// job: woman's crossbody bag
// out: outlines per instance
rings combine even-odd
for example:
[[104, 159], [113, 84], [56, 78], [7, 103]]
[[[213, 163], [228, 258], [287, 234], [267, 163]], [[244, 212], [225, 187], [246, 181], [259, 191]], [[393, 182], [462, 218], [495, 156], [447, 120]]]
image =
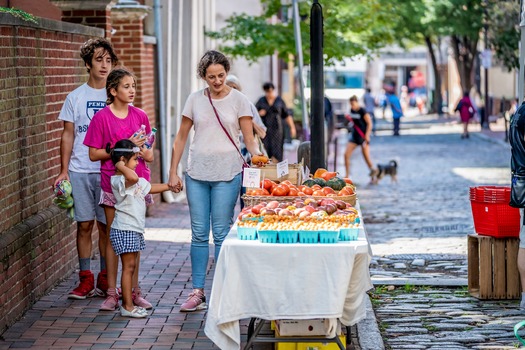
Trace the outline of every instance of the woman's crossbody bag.
[[238, 152], [240, 156], [243, 161], [242, 172], [243, 175], [244, 173], [244, 168], [250, 168], [250, 166], [245, 160], [237, 146], [223, 125], [221, 121], [217, 111], [212, 101], [211, 96], [209, 89], [207, 89], [207, 95], [210, 103], [213, 109], [219, 123], [224, 132], [233, 145]]

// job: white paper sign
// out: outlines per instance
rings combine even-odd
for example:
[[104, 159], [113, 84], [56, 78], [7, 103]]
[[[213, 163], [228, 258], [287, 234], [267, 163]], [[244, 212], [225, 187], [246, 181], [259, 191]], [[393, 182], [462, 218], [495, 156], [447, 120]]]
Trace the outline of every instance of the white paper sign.
[[278, 178], [281, 178], [289, 174], [288, 160], [286, 159], [281, 162], [277, 163], [276, 169]]
[[244, 168], [243, 178], [243, 182], [242, 186], [245, 187], [256, 188], [260, 187], [261, 175], [261, 170], [257, 168]]

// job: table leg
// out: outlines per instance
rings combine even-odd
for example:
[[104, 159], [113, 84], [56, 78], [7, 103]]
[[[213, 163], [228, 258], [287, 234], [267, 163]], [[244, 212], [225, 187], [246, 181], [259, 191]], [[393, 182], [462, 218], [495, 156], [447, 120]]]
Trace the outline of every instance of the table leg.
[[254, 330], [255, 321], [256, 323], [256, 318], [251, 318], [250, 321], [248, 328], [248, 338], [246, 346], [242, 349], [246, 350], [250, 349], [252, 347], [255, 340], [257, 336], [260, 332], [262, 329], [264, 325], [264, 320], [260, 320], [259, 325], [258, 323]]

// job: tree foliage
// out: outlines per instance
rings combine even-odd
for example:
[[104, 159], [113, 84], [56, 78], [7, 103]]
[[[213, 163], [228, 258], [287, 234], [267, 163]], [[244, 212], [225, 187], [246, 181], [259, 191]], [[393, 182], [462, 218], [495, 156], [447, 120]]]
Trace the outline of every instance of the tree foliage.
[[[488, 41], [496, 59], [508, 69], [518, 68], [519, 18], [519, 0], [405, 0], [401, 1], [381, 0], [332, 0], [320, 2], [323, 8], [324, 24], [324, 52], [327, 63], [362, 54], [372, 55], [388, 45], [396, 43], [405, 48], [415, 45], [427, 45], [434, 69], [437, 73], [436, 53], [438, 42], [447, 37], [453, 57], [456, 61], [463, 90], [469, 90], [474, 83], [474, 72], [480, 38], [486, 23], [488, 27]], [[264, 56], [278, 54], [280, 58], [287, 60], [295, 54], [295, 41], [292, 18], [284, 22], [274, 19], [287, 17], [281, 5], [281, 0], [261, 0], [264, 10], [260, 16], [252, 16], [245, 14], [237, 14], [227, 19], [227, 26], [220, 30], [206, 33], [224, 44], [220, 48], [233, 57], [241, 56], [253, 62]], [[307, 65], [310, 60], [309, 20], [312, 0], [300, 1], [301, 33], [304, 61]]]
[[[382, 0], [333, 0], [323, 2], [324, 37], [323, 48], [327, 63], [362, 54], [369, 54], [393, 40], [395, 33], [391, 30], [389, 13], [394, 7], [393, 3]], [[251, 16], [244, 13], [234, 15], [226, 20], [227, 25], [219, 31], [208, 32], [207, 35], [224, 43], [220, 48], [226, 53], [234, 57], [241, 56], [253, 62], [264, 56], [275, 54], [287, 61], [290, 55], [295, 55], [295, 41], [292, 18], [285, 22], [277, 21], [271, 19], [288, 17], [279, 0], [262, 0], [265, 10], [260, 16]], [[310, 36], [309, 32], [311, 0], [299, 2], [301, 37], [303, 48], [303, 54], [305, 65], [310, 61]]]

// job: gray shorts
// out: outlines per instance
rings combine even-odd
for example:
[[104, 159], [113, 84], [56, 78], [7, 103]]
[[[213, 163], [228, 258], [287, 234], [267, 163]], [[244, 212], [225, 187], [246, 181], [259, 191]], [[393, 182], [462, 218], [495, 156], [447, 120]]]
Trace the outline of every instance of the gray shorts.
[[521, 208], [520, 209], [520, 248], [525, 248], [525, 225], [523, 225], [523, 217], [525, 214], [525, 209]]
[[100, 184], [100, 173], [79, 173], [70, 171], [69, 173], [70, 181], [72, 185], [72, 193], [74, 201], [74, 220], [78, 222], [83, 222], [95, 220], [104, 224], [106, 223], [104, 209], [98, 205], [100, 198], [101, 191]]

